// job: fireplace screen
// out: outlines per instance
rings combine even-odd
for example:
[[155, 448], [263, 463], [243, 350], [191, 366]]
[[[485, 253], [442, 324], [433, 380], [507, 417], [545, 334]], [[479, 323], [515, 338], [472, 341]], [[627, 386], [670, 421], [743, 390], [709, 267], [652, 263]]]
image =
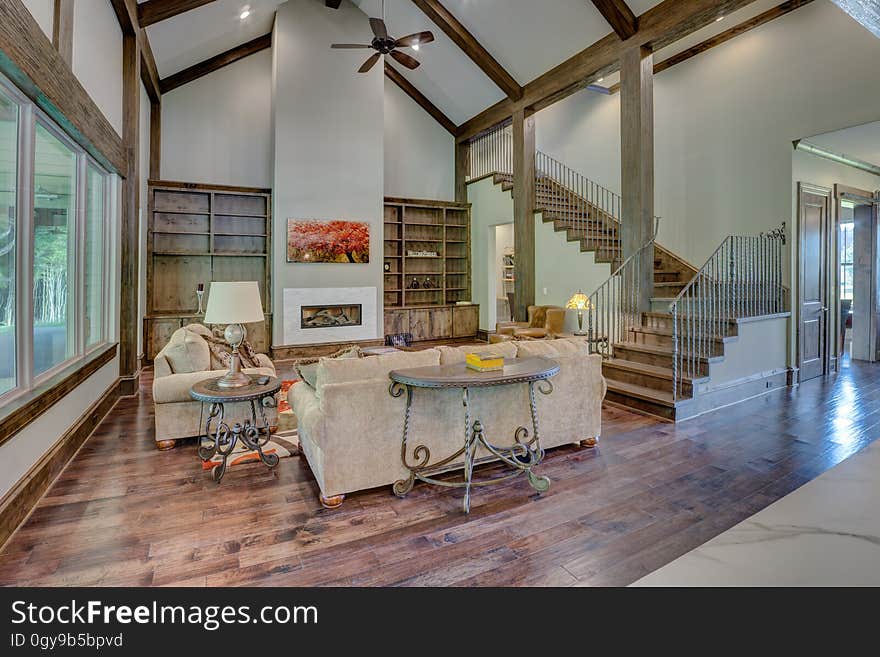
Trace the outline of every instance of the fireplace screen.
[[358, 326], [362, 325], [362, 309], [361, 304], [340, 304], [338, 305], [325, 305], [301, 306], [301, 325], [302, 329]]

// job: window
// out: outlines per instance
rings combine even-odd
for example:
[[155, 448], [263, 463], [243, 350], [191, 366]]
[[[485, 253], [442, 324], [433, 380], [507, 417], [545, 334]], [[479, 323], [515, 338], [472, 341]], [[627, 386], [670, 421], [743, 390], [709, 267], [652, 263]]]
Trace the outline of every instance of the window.
[[110, 176], [7, 80], [0, 75], [0, 415], [3, 403], [34, 387], [108, 341], [108, 264], [108, 233], [111, 229]]
[[18, 106], [0, 90], [0, 396], [16, 386], [16, 338], [15, 333], [16, 317], [15, 276], [16, 254], [16, 228], [15, 224], [16, 208], [18, 121]]
[[840, 237], [839, 241], [840, 249], [840, 300], [853, 300], [853, 257], [854, 253], [853, 246], [853, 238], [854, 222], [840, 223]]
[[33, 269], [33, 368], [36, 376], [71, 358], [76, 350], [75, 327], [71, 312], [75, 305], [75, 282], [73, 259], [76, 252], [75, 227], [77, 160], [76, 154], [41, 124], [37, 122], [35, 140], [33, 219], [34, 264]]
[[84, 257], [85, 275], [84, 287], [85, 317], [85, 325], [84, 330], [87, 348], [101, 342], [103, 337], [104, 283], [103, 278], [104, 256], [105, 176], [90, 163], [87, 167], [86, 184], [86, 224]]

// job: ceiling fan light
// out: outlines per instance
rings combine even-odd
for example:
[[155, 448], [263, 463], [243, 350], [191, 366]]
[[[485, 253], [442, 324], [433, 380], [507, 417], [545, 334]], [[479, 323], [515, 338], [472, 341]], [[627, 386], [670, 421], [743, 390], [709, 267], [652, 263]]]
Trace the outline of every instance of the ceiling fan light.
[[419, 51], [419, 43], [417, 42], [411, 45], [412, 49], [417, 52]]

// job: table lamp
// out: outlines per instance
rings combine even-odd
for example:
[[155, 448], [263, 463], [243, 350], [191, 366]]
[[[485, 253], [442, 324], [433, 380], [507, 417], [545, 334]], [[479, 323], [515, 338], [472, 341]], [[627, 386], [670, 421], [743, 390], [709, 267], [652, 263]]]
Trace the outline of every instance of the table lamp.
[[229, 371], [217, 381], [218, 387], [233, 388], [249, 385], [251, 381], [249, 377], [241, 371], [239, 348], [246, 336], [246, 330], [243, 324], [264, 321], [264, 317], [259, 288], [256, 281], [246, 282], [211, 282], [207, 308], [204, 318], [205, 324], [228, 324], [223, 335], [232, 348], [232, 352]]
[[583, 315], [585, 310], [592, 310], [592, 304], [587, 296], [579, 290], [579, 291], [570, 297], [565, 308], [577, 310], [578, 324], [578, 331], [574, 334], [579, 335], [587, 335], [583, 330]]

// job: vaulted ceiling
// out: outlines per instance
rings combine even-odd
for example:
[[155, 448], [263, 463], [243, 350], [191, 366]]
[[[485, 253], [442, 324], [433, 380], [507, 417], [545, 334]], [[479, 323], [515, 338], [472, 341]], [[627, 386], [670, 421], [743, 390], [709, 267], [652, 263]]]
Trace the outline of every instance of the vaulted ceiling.
[[[462, 24], [519, 85], [524, 85], [610, 33], [613, 29], [591, 0], [441, 0], [442, 5]], [[389, 32], [396, 37], [424, 30], [431, 30], [437, 40], [412, 53], [421, 63], [413, 72], [393, 63], [396, 69], [453, 122], [460, 124], [504, 98], [506, 94], [412, 0], [385, 0], [385, 17]], [[270, 31], [275, 11], [283, 2], [279, 0], [216, 0], [146, 28], [155, 56], [160, 77], [164, 78]], [[655, 62], [661, 61], [780, 4], [781, 0], [756, 0], [745, 7], [657, 52]], [[352, 0], [364, 13], [364, 42], [369, 42], [371, 35], [366, 16], [380, 16], [380, 0]], [[331, 51], [328, 44], [326, 56], [351, 57], [352, 75], [363, 59], [362, 51]], [[660, 0], [626, 0], [636, 17], [658, 4]], [[602, 82], [606, 86], [612, 86], [618, 79], [615, 73]], [[243, 21], [240, 16], [245, 7], [251, 14]]]

